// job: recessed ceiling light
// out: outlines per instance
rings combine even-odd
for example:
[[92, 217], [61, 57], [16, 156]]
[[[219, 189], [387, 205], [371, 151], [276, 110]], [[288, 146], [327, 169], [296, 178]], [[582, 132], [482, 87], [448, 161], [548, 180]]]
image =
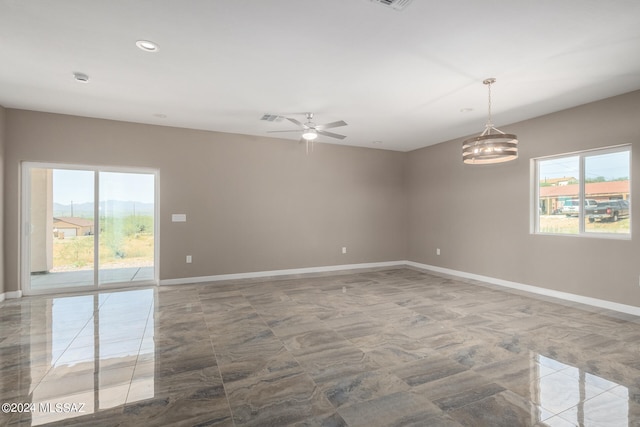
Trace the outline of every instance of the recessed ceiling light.
[[89, 81], [89, 76], [83, 73], [75, 72], [74, 73], [73, 72], [74, 78], [77, 82], [86, 83]]
[[156, 113], [158, 114], [153, 114], [154, 117], [162, 119], [167, 118], [167, 115], [166, 114]]
[[462, 113], [468, 113], [473, 111], [473, 108], [461, 108], [460, 111]]
[[142, 50], [146, 52], [158, 52], [159, 50], [159, 46], [155, 43], [151, 41], [147, 40], [139, 40], [137, 41], [136, 42], [136, 46]]
[[382, 141], [378, 140], [376, 140], [371, 142], [374, 144], [382, 144]]

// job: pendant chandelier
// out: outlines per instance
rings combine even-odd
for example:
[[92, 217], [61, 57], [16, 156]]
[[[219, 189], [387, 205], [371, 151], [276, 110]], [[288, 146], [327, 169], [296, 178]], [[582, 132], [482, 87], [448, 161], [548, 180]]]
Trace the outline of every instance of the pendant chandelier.
[[478, 136], [466, 139], [463, 143], [463, 162], [466, 164], [489, 164], [505, 162], [518, 158], [517, 137], [513, 134], [506, 134], [493, 126], [491, 112], [491, 85], [497, 80], [494, 78], [488, 78], [482, 82], [488, 86], [488, 120], [485, 126], [485, 130]]

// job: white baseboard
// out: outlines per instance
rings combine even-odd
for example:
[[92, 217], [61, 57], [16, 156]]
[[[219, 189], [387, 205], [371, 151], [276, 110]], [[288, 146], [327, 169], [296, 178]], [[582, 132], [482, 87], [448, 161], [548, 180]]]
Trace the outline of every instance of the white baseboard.
[[[504, 287], [565, 300], [633, 315], [640, 316], [640, 307], [627, 305], [599, 299], [519, 283], [446, 268], [419, 263], [411, 261], [400, 260], [396, 261], [352, 264], [265, 271], [206, 276], [159, 280], [159, 285], [176, 285], [239, 280], [246, 279], [254, 279], [274, 277], [282, 278], [333, 272], [403, 266], [409, 266], [420, 270], [429, 271], [480, 281]], [[0, 293], [0, 302], [6, 299], [20, 298], [23, 291], [13, 291], [11, 292]]]
[[0, 302], [4, 301], [6, 299], [14, 299], [21, 298], [22, 296], [22, 291], [12, 291], [10, 292], [0, 293]]
[[633, 315], [640, 316], [640, 307], [632, 306], [580, 295], [548, 289], [495, 278], [445, 268], [418, 263], [410, 261], [405, 261], [406, 265], [422, 270], [437, 272], [441, 273], [484, 282], [500, 286], [519, 290], [527, 292], [579, 303]]
[[405, 266], [408, 261], [392, 261], [388, 262], [381, 262], [325, 266], [294, 269], [263, 271], [258, 272], [240, 273], [219, 275], [160, 280], [160, 285], [175, 285], [225, 281], [260, 278], [291, 276], [306, 275], [316, 273], [334, 272], [364, 269], [381, 268], [395, 266]]

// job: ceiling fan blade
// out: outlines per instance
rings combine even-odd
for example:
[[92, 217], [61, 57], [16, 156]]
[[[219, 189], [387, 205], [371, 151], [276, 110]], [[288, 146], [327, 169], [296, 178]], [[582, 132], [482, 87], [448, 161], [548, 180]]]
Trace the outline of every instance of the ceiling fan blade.
[[267, 131], [267, 133], [272, 133], [289, 132], [300, 132], [302, 131], [298, 129], [296, 130], [279, 130], [271, 131]]
[[334, 133], [324, 131], [320, 130], [316, 130], [318, 134], [334, 138], [341, 139], [341, 140], [346, 138], [346, 136]]
[[293, 118], [289, 118], [287, 117], [286, 119], [295, 124], [301, 127], [304, 127], [303, 123], [302, 123], [299, 121]]
[[339, 127], [348, 125], [347, 124], [347, 123], [341, 120], [339, 121], [338, 121], [326, 124], [320, 125], [316, 127], [317, 130], [321, 130], [325, 129]]

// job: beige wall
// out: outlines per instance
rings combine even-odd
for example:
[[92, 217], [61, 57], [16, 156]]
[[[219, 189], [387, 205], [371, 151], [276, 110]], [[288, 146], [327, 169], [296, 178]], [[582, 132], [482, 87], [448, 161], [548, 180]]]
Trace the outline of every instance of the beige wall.
[[[476, 166], [463, 165], [461, 158], [461, 139], [413, 151], [408, 156], [407, 179], [409, 203], [409, 259], [417, 262], [630, 305], [640, 306], [640, 229], [634, 217], [632, 240], [617, 240], [597, 238], [530, 235], [530, 158], [620, 144], [632, 143], [632, 201], [640, 201], [640, 92], [638, 91], [508, 126], [498, 126], [501, 130], [517, 134], [520, 142], [520, 154], [516, 161], [500, 165]], [[436, 248], [441, 248], [441, 256], [436, 256]]]
[[[304, 146], [293, 141], [173, 128], [8, 109], [6, 114], [5, 173], [6, 266], [7, 290], [17, 290], [19, 270], [19, 193], [20, 161], [53, 162], [154, 168], [160, 170], [160, 279], [170, 279], [236, 273], [406, 259], [406, 234], [405, 153], [323, 144], [319, 144], [312, 155], [306, 156]], [[171, 223], [171, 213], [186, 213], [187, 223]], [[193, 255], [193, 264], [185, 264], [185, 255]], [[348, 248], [347, 254], [340, 253], [343, 246]]]
[[0, 243], [0, 294], [4, 294], [5, 288], [4, 253], [4, 210], [3, 206], [4, 198], [4, 157], [5, 135], [5, 109], [0, 105]]

